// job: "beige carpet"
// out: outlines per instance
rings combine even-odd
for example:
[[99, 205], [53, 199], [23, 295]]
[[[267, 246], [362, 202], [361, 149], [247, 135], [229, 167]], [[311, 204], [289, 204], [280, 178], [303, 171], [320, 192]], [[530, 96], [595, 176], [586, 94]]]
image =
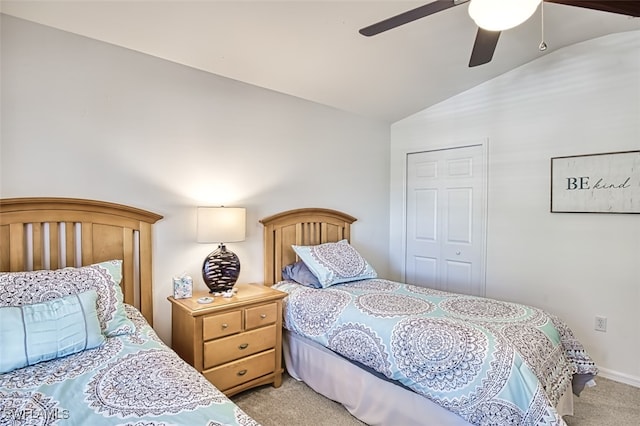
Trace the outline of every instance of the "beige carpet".
[[569, 426], [640, 426], [640, 388], [638, 388], [600, 377], [596, 377], [597, 386], [590, 388], [585, 388], [580, 397], [574, 398], [574, 416], [566, 416], [565, 420]]
[[[353, 417], [341, 405], [321, 396], [304, 384], [285, 375], [282, 386], [276, 389], [271, 386], [263, 386], [231, 397], [244, 411], [264, 426], [347, 426], [364, 424]], [[599, 377], [595, 387], [585, 389], [579, 398], [574, 398], [575, 403], [574, 416], [564, 417], [569, 426], [640, 426], [640, 389]]]

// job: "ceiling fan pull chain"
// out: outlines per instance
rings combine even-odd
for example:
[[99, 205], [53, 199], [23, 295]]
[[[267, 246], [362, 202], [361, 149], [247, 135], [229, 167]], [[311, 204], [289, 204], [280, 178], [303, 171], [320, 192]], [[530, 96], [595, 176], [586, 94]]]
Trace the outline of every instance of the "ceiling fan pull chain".
[[540, 5], [541, 11], [541, 41], [539, 45], [539, 49], [540, 51], [544, 51], [547, 49], [547, 45], [544, 40], [544, 1], [542, 1]]

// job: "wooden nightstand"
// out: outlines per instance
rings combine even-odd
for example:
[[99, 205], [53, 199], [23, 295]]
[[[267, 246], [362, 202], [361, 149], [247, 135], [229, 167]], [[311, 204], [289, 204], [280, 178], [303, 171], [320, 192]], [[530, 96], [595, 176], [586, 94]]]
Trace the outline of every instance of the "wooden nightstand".
[[228, 396], [256, 386], [271, 383], [278, 388], [282, 382], [282, 299], [288, 294], [257, 284], [237, 284], [238, 292], [231, 298], [215, 297], [214, 302], [207, 304], [197, 303], [198, 298], [211, 295], [205, 292], [194, 292], [192, 298], [181, 299], [167, 298], [172, 304], [172, 347], [181, 357], [204, 375], [207, 379]]

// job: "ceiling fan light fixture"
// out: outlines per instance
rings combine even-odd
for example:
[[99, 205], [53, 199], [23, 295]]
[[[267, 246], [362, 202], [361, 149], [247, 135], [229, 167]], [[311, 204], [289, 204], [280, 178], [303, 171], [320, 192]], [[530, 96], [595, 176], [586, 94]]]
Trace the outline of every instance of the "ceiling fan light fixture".
[[491, 31], [501, 31], [509, 29], [521, 24], [531, 17], [534, 13], [542, 0], [471, 0], [469, 5], [468, 12], [471, 17], [480, 28]]

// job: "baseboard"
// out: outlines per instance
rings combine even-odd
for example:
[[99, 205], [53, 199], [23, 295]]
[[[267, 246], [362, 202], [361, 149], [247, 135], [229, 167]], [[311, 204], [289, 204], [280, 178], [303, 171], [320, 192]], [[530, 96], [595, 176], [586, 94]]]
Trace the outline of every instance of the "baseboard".
[[[612, 370], [604, 368], [599, 367], [599, 376], [612, 380], [630, 385], [636, 387], [640, 388], [640, 377], [637, 377], [622, 373]], [[597, 377], [596, 380], [597, 383]]]

